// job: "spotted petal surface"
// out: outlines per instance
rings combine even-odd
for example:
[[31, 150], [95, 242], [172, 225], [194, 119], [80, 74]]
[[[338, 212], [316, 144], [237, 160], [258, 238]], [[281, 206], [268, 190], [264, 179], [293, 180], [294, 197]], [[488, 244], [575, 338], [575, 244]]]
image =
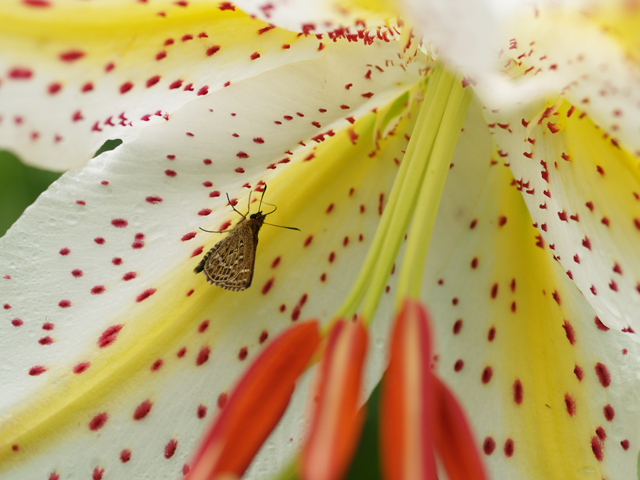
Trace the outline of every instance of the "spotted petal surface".
[[[320, 59], [284, 65], [184, 104], [166, 119], [140, 131], [137, 137], [94, 159], [82, 170], [67, 173], [35, 203], [0, 241], [1, 296], [0, 327], [2, 424], [0, 428], [0, 467], [3, 478], [178, 478], [189, 470], [189, 459], [206, 424], [226, 404], [227, 393], [244, 365], [268, 339], [294, 321], [312, 316], [327, 321], [356, 275], [382, 211], [413, 121], [410, 112], [424, 82], [418, 71], [428, 64], [423, 56], [409, 64], [398, 61], [401, 48], [397, 42], [378, 41], [329, 44]], [[249, 193], [267, 186], [265, 200], [280, 207], [267, 221], [299, 227], [301, 233], [264, 226], [260, 233], [253, 287], [244, 293], [227, 292], [210, 286], [192, 271], [204, 252], [218, 241], [220, 235], [201, 232], [198, 228], [223, 229], [239, 218], [225, 201], [227, 191], [239, 210], [246, 211]], [[288, 428], [264, 451], [270, 461], [257, 461], [254, 475], [262, 477], [276, 472], [280, 464], [272, 460], [274, 449], [284, 459], [300, 439]], [[372, 362], [369, 389], [379, 378], [383, 356], [378, 345], [379, 362]], [[384, 302], [379, 318], [389, 322], [391, 302]], [[288, 420], [297, 423], [303, 404]], [[258, 207], [253, 195], [252, 212]]]
[[432, 290], [424, 292], [435, 320], [437, 352], [433, 359], [437, 372], [453, 389], [462, 401], [472, 423], [478, 444], [493, 478], [543, 479], [550, 478], [634, 478], [637, 466], [639, 411], [636, 399], [638, 395], [638, 346], [625, 334], [606, 327], [598, 318], [597, 312], [553, 258], [553, 252], [533, 226], [517, 183], [497, 152], [473, 218]]
[[639, 328], [637, 313], [640, 303], [640, 260], [637, 247], [640, 236], [640, 188], [637, 159], [623, 146], [614, 141], [596, 125], [591, 117], [565, 100], [559, 99], [556, 103], [538, 104], [525, 111], [519, 121], [514, 120], [507, 125], [497, 123], [493, 125], [494, 138], [499, 142], [503, 159], [509, 163], [533, 218], [545, 241], [605, 324], [633, 335]]
[[274, 28], [268, 24], [250, 17], [228, 2], [190, 1], [167, 1], [139, 2], [98, 0], [89, 2], [11, 0], [0, 5], [0, 52], [0, 146], [11, 149], [25, 161], [45, 168], [61, 170], [83, 165], [107, 138], [133, 139], [146, 125], [164, 123], [184, 104], [280, 66], [323, 56], [321, 44], [315, 37], [299, 38], [295, 33]]

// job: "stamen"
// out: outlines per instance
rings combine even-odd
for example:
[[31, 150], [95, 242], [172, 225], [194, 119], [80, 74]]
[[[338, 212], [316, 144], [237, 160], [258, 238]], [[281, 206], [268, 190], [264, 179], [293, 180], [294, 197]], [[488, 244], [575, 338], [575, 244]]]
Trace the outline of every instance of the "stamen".
[[415, 212], [420, 213], [416, 219], [417, 231], [413, 231], [409, 241], [403, 269], [409, 271], [401, 273], [401, 287], [398, 298], [407, 293], [419, 292], [421, 275], [423, 271], [431, 233], [452, 155], [471, 99], [471, 90], [463, 87], [461, 80], [443, 69], [439, 62], [430, 78], [425, 98], [406, 152], [370, 249], [357, 279], [347, 298], [335, 316], [351, 318], [365, 298], [361, 311], [364, 323], [370, 322], [386, 284], [402, 242]]

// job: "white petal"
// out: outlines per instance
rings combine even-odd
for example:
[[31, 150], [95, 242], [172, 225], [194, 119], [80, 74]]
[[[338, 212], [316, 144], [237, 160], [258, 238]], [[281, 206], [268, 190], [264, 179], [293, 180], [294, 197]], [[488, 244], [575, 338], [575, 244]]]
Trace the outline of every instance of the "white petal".
[[[197, 412], [212, 416], [240, 370], [266, 339], [296, 320], [313, 316], [328, 320], [355, 277], [373, 234], [407, 140], [402, 133], [412, 125], [404, 109], [385, 121], [398, 129], [381, 136], [375, 107], [384, 113], [397, 96], [410, 104], [408, 93], [420, 89], [423, 58], [402, 69], [384, 61], [397, 57], [397, 43], [349, 44], [345, 42], [329, 45], [323, 59], [287, 65], [186, 104], [166, 120], [142, 131], [136, 139], [92, 160], [85, 169], [66, 174], [30, 208], [1, 241], [0, 262], [4, 308], [0, 313], [4, 426], [0, 430], [5, 478], [46, 478], [54, 472], [87, 476], [104, 468], [105, 476], [126, 477], [180, 478], [204, 424]], [[202, 253], [221, 237], [201, 232], [197, 228], [218, 229], [225, 220], [238, 218], [226, 204], [225, 192], [240, 200], [237, 208], [244, 212], [247, 192], [261, 179], [269, 185], [265, 200], [280, 207], [268, 221], [300, 228], [302, 233], [265, 226], [261, 229], [253, 286], [241, 294], [212, 287], [192, 272]], [[289, 453], [291, 433], [277, 445], [282, 459]], [[134, 419], [137, 408], [152, 407], [144, 418]], [[272, 461], [269, 472], [273, 473], [279, 465]], [[389, 310], [380, 316], [389, 322]]]

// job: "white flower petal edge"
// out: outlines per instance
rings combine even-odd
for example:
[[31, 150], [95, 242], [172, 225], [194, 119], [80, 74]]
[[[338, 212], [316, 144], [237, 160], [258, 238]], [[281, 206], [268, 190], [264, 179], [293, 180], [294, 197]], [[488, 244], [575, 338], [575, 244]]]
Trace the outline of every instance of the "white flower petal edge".
[[245, 14], [229, 4], [196, 0], [185, 2], [162, 0], [151, 2], [92, 2], [86, 5], [71, 1], [29, 2], [0, 6], [0, 17], [4, 18], [0, 30], [0, 147], [12, 150], [24, 161], [37, 166], [59, 171], [84, 165], [107, 138], [134, 139], [141, 130], [153, 124], [166, 122], [173, 113], [186, 103], [287, 64], [320, 57], [324, 54], [316, 37], [300, 38], [294, 33], [272, 27]]

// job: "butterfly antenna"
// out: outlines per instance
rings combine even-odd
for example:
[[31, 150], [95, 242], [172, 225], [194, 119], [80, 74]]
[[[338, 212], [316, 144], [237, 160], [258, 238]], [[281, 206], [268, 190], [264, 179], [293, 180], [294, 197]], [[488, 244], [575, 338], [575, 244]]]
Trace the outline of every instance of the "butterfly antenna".
[[224, 233], [224, 231], [211, 231], [204, 229], [201, 227], [199, 227], [199, 229], [205, 232], [210, 233]]
[[268, 225], [280, 228], [283, 228], [293, 230], [301, 231], [300, 229], [295, 227], [283, 226], [279, 225], [271, 224], [265, 222], [264, 225]]
[[251, 196], [251, 190], [249, 191], [248, 202], [248, 207], [247, 216], [250, 212]]
[[262, 191], [262, 195], [260, 201], [258, 211], [261, 211], [261, 206], [263, 198], [267, 188], [267, 184], [265, 183]]
[[246, 218], [246, 214], [243, 214], [236, 209], [235, 208], [231, 201], [228, 193], [226, 194], [228, 201], [229, 205], [231, 206], [233, 210], [239, 214], [244, 218]]
[[262, 202], [265, 203], [267, 205], [272, 206], [275, 208], [270, 212], [264, 215], [265, 216], [269, 215], [273, 213], [277, 210], [277, 206], [273, 204], [271, 204], [267, 202]]

